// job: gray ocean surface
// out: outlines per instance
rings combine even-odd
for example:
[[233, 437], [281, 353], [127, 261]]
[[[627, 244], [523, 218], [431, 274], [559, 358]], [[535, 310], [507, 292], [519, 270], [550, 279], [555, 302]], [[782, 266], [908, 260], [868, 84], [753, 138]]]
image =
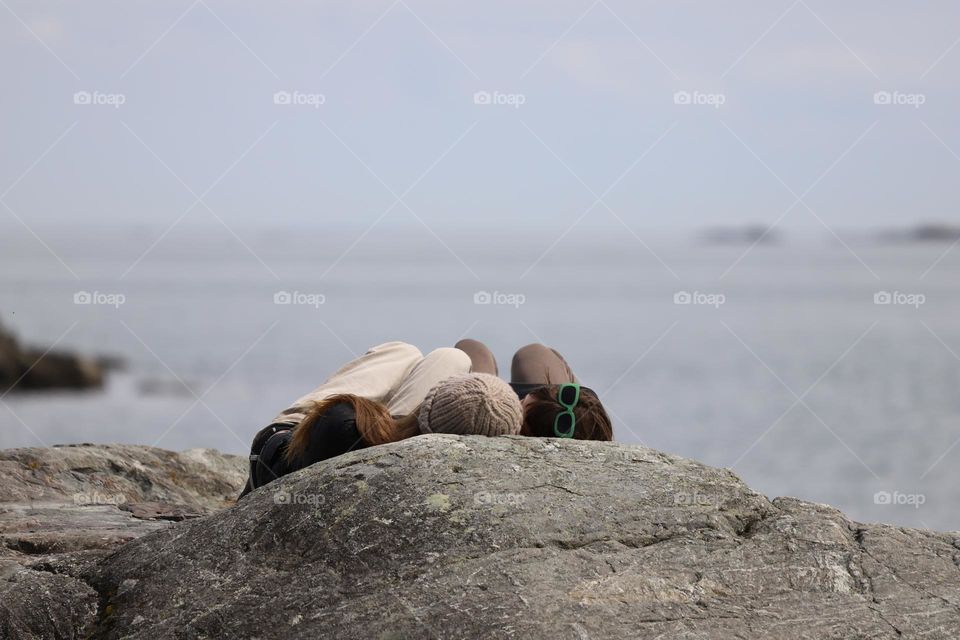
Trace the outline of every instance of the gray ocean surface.
[[[616, 440], [642, 444], [733, 470], [757, 491], [832, 504], [857, 520], [960, 531], [960, 324], [960, 249], [948, 253], [949, 244], [877, 244], [851, 241], [848, 247], [828, 237], [793, 238], [776, 245], [705, 245], [685, 236], [638, 238], [628, 233], [591, 236], [569, 234], [551, 246], [565, 229], [547, 229], [533, 242], [527, 235], [377, 233], [267, 230], [237, 234], [183, 226], [174, 230], [144, 256], [160, 235], [155, 229], [40, 233], [61, 262], [24, 230], [0, 236], [0, 308], [4, 325], [29, 343], [126, 358], [128, 369], [112, 375], [104, 392], [6, 395], [0, 408], [0, 448], [86, 442], [155, 444], [170, 449], [208, 447], [243, 454], [254, 433], [291, 402], [368, 346], [399, 338], [426, 351], [470, 335], [490, 344], [506, 377], [514, 349], [539, 340], [563, 352], [583, 382], [599, 392], [614, 419]], [[74, 304], [79, 291], [105, 301], [123, 295], [123, 305]], [[875, 304], [875, 295], [886, 290], [895, 301], [923, 304]], [[676, 304], [684, 291], [695, 301], [723, 304]], [[276, 304], [285, 291], [294, 304]]]

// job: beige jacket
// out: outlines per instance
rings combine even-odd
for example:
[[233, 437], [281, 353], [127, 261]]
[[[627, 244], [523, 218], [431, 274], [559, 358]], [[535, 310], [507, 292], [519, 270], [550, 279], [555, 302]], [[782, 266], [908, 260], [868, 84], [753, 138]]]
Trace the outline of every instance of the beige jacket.
[[363, 355], [347, 363], [317, 388], [297, 400], [276, 418], [273, 423], [295, 424], [300, 422], [313, 404], [338, 394], [353, 394], [385, 404], [393, 416], [408, 416], [420, 405], [429, 390], [439, 382], [453, 375], [470, 372], [471, 358], [464, 352], [455, 348], [442, 348], [432, 351], [425, 358], [417, 347], [403, 342], [389, 342], [371, 348]]

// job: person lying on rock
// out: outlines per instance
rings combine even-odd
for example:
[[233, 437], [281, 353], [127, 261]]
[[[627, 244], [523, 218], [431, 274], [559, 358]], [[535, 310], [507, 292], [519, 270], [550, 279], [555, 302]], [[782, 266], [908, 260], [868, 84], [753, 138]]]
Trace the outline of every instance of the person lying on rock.
[[454, 348], [440, 348], [423, 357], [417, 347], [401, 342], [390, 342], [372, 348], [358, 358], [346, 364], [319, 387], [296, 401], [256, 435], [251, 450], [249, 479], [240, 497], [279, 477], [326, 459], [369, 446], [394, 442], [423, 433], [451, 433], [489, 435], [510, 435], [519, 433], [523, 414], [520, 402], [509, 386], [495, 376], [470, 372], [471, 360], [464, 351]]
[[[567, 362], [559, 352], [541, 344], [529, 344], [518, 350], [513, 357], [511, 369], [511, 386], [523, 402], [524, 418], [521, 435], [536, 437], [554, 437], [609, 441], [613, 440], [612, 423], [597, 394], [592, 390], [581, 385]], [[490, 349], [484, 343], [471, 339], [459, 340], [455, 347], [470, 355], [471, 371], [499, 375], [496, 360]]]

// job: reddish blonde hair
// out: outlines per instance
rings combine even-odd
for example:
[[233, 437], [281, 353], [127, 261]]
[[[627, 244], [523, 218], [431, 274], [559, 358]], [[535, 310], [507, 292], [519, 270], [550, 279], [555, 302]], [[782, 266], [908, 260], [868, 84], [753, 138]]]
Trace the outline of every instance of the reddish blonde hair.
[[381, 403], [351, 394], [338, 394], [315, 403], [294, 430], [286, 455], [288, 463], [294, 464], [307, 451], [310, 441], [311, 431], [320, 418], [333, 406], [340, 403], [350, 404], [355, 414], [356, 428], [365, 444], [370, 446], [394, 442], [420, 434], [416, 420], [402, 419], [398, 421], [393, 418], [386, 407]]

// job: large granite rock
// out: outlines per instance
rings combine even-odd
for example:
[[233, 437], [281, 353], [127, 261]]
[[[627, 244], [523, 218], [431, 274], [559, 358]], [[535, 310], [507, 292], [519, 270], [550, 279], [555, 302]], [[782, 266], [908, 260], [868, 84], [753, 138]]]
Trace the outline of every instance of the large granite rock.
[[79, 445], [44, 449], [16, 449], [0, 451], [0, 638], [84, 638], [95, 625], [101, 597], [83, 578], [83, 574], [116, 548], [136, 538], [171, 526], [176, 521], [199, 517], [231, 504], [246, 478], [246, 459], [209, 450], [194, 450], [176, 453], [148, 447]]
[[431, 435], [352, 453], [303, 470], [256, 491], [234, 507], [156, 531], [89, 563], [48, 563], [46, 582], [27, 591], [21, 579], [7, 588], [21, 607], [64, 599], [48, 626], [67, 638], [71, 622], [91, 638], [569, 638], [577, 640], [607, 638], [837, 638], [960, 638], [960, 535], [854, 523], [832, 508], [788, 498], [770, 500], [746, 487], [733, 473], [640, 447], [591, 442]]
[[114, 359], [95, 359], [59, 351], [49, 351], [22, 346], [11, 333], [6, 332], [0, 325], [0, 393], [13, 389], [19, 391], [58, 389], [78, 389], [98, 388], [103, 385], [106, 371], [109, 367], [120, 364]]

